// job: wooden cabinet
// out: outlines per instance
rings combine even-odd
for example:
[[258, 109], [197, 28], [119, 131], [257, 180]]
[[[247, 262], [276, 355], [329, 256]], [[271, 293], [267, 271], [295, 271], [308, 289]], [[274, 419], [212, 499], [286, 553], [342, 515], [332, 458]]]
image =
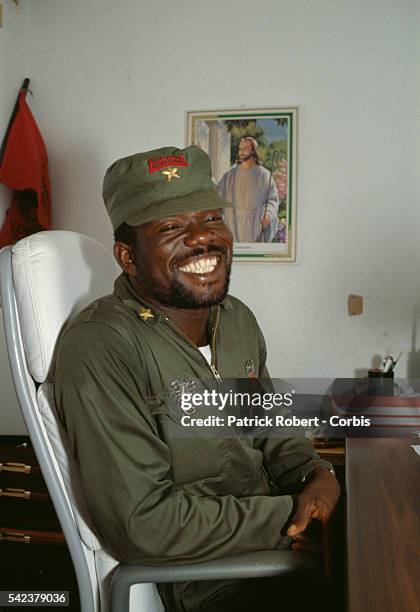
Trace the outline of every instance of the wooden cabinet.
[[79, 610], [78, 592], [73, 567], [58, 520], [28, 437], [20, 436], [0, 436], [0, 590], [61, 590], [70, 591], [70, 612]]

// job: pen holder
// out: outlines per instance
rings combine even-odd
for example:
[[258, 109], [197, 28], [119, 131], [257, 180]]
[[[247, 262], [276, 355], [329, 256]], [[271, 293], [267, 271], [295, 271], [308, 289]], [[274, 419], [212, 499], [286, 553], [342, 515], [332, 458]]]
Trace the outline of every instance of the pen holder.
[[394, 396], [394, 372], [392, 371], [384, 372], [380, 370], [368, 370], [368, 395], [377, 396]]

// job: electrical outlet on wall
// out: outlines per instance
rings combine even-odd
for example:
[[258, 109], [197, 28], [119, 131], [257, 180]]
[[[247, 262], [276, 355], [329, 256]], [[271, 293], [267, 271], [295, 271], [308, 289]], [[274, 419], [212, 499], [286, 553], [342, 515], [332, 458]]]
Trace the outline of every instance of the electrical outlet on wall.
[[351, 316], [359, 315], [362, 314], [363, 310], [363, 297], [358, 295], [357, 295], [352, 294], [348, 296], [348, 314]]

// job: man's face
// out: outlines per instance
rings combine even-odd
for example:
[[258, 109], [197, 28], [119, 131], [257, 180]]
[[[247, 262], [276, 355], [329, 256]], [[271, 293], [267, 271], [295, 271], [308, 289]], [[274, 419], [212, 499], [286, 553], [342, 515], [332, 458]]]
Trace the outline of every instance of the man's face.
[[238, 159], [240, 163], [247, 161], [250, 159], [253, 159], [254, 156], [252, 144], [249, 140], [243, 139], [242, 139], [239, 144], [238, 155]]
[[232, 234], [224, 222], [220, 209], [179, 214], [150, 222], [135, 228], [136, 236], [136, 245], [133, 253], [137, 271], [134, 281], [139, 294], [163, 305], [181, 308], [194, 309], [207, 307], [222, 301], [226, 295], [228, 289], [232, 257]]

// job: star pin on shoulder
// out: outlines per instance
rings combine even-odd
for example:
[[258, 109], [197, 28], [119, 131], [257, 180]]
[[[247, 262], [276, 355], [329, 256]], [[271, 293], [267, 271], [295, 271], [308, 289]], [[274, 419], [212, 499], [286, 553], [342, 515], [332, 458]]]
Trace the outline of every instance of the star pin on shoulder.
[[143, 320], [147, 322], [149, 318], [150, 319], [154, 319], [154, 315], [151, 310], [150, 308], [146, 308], [142, 307], [138, 312], [138, 316]]

